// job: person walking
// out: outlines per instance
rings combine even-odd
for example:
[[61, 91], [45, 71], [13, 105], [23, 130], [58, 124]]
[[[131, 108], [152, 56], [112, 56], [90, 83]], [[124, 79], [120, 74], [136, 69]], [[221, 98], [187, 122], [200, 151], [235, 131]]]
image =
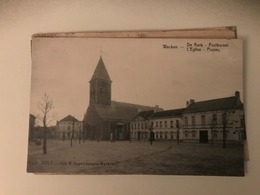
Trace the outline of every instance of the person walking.
[[113, 141], [113, 133], [111, 131], [110, 136], [110, 140], [112, 144]]

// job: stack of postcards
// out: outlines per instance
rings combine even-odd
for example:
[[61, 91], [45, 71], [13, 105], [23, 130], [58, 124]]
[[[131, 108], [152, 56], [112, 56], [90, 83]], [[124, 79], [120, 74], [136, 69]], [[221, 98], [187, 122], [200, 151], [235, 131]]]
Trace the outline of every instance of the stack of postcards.
[[246, 138], [244, 108], [243, 77], [243, 51], [242, 40], [237, 39], [236, 27], [220, 27], [197, 29], [148, 31], [117, 31], [56, 33], [40, 33], [32, 36], [32, 69], [28, 148], [27, 172], [41, 174], [76, 174], [99, 175], [198, 175], [221, 176], [244, 176], [244, 161], [248, 159], [245, 147]]

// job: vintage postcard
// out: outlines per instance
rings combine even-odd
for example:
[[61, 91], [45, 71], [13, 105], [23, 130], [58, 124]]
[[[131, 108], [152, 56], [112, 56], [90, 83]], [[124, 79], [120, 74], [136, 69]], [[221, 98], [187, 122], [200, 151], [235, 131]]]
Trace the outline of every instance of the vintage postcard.
[[186, 29], [166, 30], [150, 30], [128, 31], [103, 31], [69, 32], [47, 33], [38, 33], [33, 35], [34, 38], [47, 38], [45, 37], [52, 38], [176, 38], [199, 39], [233, 39], [237, 38], [237, 30], [235, 26], [227, 26], [223, 27], [219, 27], [201, 28]]
[[237, 39], [215, 39], [133, 38], [92, 38], [48, 37], [35, 36], [32, 40], [32, 70], [27, 171], [31, 173], [54, 174], [106, 174], [181, 175], [244, 176], [244, 152], [245, 128], [243, 102], [243, 62], [242, 41]]

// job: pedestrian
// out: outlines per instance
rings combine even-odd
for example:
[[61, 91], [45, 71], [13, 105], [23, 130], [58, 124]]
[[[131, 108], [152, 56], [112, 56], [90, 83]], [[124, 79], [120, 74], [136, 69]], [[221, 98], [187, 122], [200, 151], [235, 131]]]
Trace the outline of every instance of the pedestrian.
[[110, 140], [112, 144], [113, 141], [113, 133], [111, 131], [110, 136]]
[[152, 146], [154, 139], [154, 133], [151, 129], [150, 134], [150, 143]]

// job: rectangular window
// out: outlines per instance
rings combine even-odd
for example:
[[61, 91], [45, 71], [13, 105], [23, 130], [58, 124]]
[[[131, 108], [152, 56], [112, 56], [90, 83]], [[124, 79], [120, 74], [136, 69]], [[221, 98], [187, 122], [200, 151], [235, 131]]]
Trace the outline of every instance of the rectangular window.
[[202, 115], [201, 118], [201, 123], [203, 127], [205, 124], [205, 115]]
[[195, 132], [192, 132], [192, 138], [195, 138]]
[[217, 124], [217, 115], [215, 114], [212, 115], [212, 120], [213, 124]]
[[160, 128], [162, 128], [162, 121], [160, 121]]
[[167, 128], [168, 124], [166, 120], [164, 123], [165, 128]]
[[192, 126], [195, 126], [195, 116], [192, 116]]
[[170, 121], [170, 127], [173, 128], [173, 121]]
[[185, 125], [188, 126], [188, 117], [185, 117]]
[[158, 127], [158, 121], [156, 121], [156, 127]]

